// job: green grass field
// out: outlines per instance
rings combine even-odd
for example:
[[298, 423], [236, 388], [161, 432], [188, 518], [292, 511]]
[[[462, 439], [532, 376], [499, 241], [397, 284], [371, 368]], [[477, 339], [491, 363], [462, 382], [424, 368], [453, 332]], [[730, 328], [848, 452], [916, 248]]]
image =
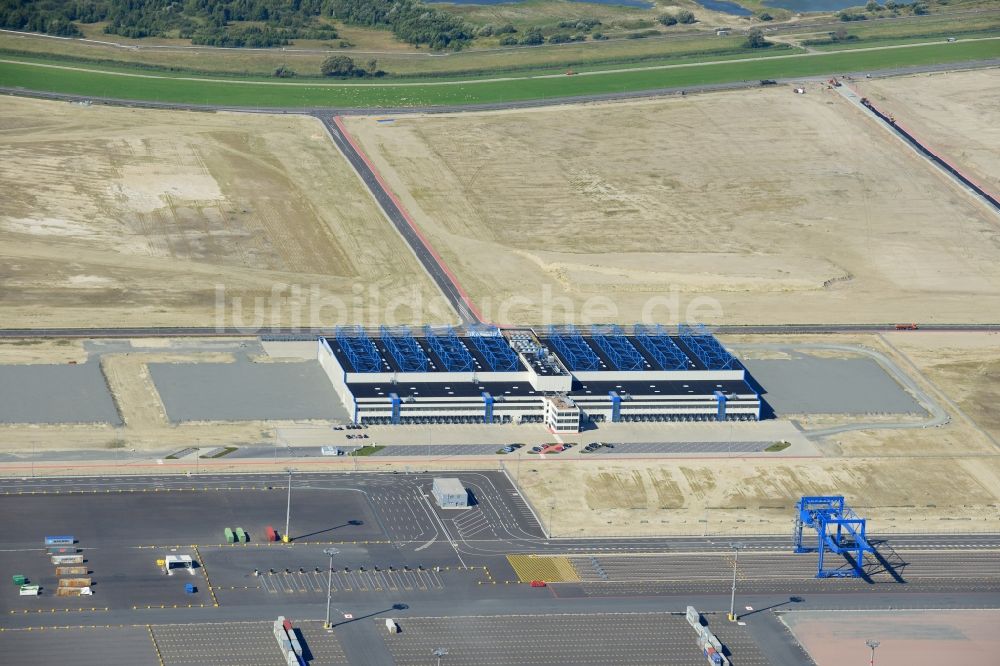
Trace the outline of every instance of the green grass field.
[[765, 56], [759, 59], [653, 68], [637, 68], [585, 75], [542, 77], [512, 77], [494, 80], [343, 83], [295, 83], [193, 78], [145, 73], [113, 73], [94, 68], [6, 60], [0, 63], [0, 86], [78, 95], [151, 101], [249, 107], [393, 107], [477, 104], [634, 91], [775, 78], [799, 77], [996, 58], [1000, 57], [1000, 38], [987, 40], [805, 55]]

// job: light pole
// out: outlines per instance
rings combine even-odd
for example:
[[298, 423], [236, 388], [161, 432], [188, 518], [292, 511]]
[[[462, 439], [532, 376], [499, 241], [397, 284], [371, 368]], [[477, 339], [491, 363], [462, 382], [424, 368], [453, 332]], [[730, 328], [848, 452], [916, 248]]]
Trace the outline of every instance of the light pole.
[[293, 470], [289, 468], [285, 470], [288, 475], [287, 503], [286, 508], [286, 521], [285, 530], [282, 536], [282, 541], [286, 543], [290, 542], [291, 540], [289, 533], [290, 525], [290, 508]]
[[734, 622], [738, 619], [735, 610], [735, 596], [737, 577], [738, 554], [743, 545], [742, 543], [731, 543], [730, 546], [734, 551], [734, 556], [733, 573], [731, 593], [731, 604], [728, 618], [730, 622]]
[[439, 647], [433, 650], [432, 654], [437, 657], [437, 666], [440, 666], [442, 657], [448, 654], [449, 650], [447, 649], [449, 648]]
[[329, 629], [331, 628], [331, 621], [330, 617], [331, 611], [332, 585], [333, 557], [341, 552], [336, 548], [327, 548], [322, 551], [329, 556], [328, 581], [328, 585], [326, 609], [324, 628]]
[[880, 642], [876, 640], [867, 640], [865, 644], [869, 647], [871, 651], [870, 666], [874, 666], [875, 662], [875, 652], [876, 648], [880, 645]]

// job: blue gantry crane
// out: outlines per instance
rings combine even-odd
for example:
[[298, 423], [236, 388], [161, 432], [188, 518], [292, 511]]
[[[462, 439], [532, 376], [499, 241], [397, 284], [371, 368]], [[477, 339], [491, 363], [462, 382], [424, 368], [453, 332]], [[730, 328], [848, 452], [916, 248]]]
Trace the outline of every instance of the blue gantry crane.
[[[796, 505], [796, 517], [794, 541], [794, 553], [818, 552], [817, 578], [840, 577], [859, 577], [863, 575], [864, 554], [875, 550], [866, 539], [866, 519], [860, 517], [847, 505], [843, 496], [803, 496]], [[850, 567], [826, 567], [824, 561], [827, 552], [840, 555], [851, 555], [853, 560]], [[805, 546], [803, 542], [803, 530], [807, 527], [817, 531], [817, 545], [813, 547]]]

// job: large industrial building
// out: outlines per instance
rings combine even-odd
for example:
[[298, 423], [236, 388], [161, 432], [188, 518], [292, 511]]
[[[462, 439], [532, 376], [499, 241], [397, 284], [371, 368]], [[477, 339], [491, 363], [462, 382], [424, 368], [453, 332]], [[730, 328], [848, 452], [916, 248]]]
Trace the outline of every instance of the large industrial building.
[[380, 424], [491, 423], [543, 423], [554, 433], [576, 433], [588, 422], [730, 420], [756, 420], [760, 417], [761, 397], [749, 384], [745, 368], [706, 329], [682, 326], [672, 333], [661, 326], [636, 325], [627, 332], [619, 326], [593, 326], [585, 331], [572, 327], [550, 327], [543, 332], [525, 329], [470, 328], [461, 334], [450, 328], [424, 328], [418, 336], [406, 328], [382, 328], [377, 332], [355, 328], [338, 328], [335, 335], [318, 339], [318, 359], [355, 423]]

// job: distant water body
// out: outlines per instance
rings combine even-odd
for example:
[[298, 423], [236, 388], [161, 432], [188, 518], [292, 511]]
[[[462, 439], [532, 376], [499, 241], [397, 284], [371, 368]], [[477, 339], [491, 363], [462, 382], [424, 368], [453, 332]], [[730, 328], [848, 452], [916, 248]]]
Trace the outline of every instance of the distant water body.
[[[592, 4], [596, 4], [620, 6], [644, 9], [650, 9], [655, 6], [653, 2], [648, 2], [644, 0], [569, 0], [572, 2], [586, 2]], [[437, 3], [446, 3], [460, 5], [487, 5], [510, 4], [516, 4], [523, 0], [426, 0], [424, 1], [432, 4]]]
[[737, 16], [751, 16], [752, 12], [748, 9], [736, 3], [725, 0], [696, 0], [700, 5], [710, 10]]
[[786, 9], [795, 12], [805, 12], [836, 11], [850, 7], [863, 6], [865, 3], [860, 0], [764, 0], [764, 4], [771, 7]]
[[[795, 12], [819, 12], [836, 11], [850, 7], [859, 6], [864, 4], [862, 0], [763, 0], [763, 4], [769, 7], [786, 9]], [[751, 16], [753, 12], [737, 3], [726, 0], [695, 0], [701, 5], [707, 9], [737, 16]]]

